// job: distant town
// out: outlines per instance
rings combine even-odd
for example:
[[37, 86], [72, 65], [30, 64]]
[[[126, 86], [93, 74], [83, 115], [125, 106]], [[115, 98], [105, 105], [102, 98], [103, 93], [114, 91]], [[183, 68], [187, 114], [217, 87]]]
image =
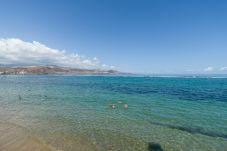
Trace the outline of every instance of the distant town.
[[101, 75], [115, 75], [122, 74], [124, 73], [114, 70], [110, 70], [94, 69], [90, 69], [72, 68], [67, 67], [51, 66], [19, 66], [17, 67], [0, 67], [0, 75], [91, 75]]

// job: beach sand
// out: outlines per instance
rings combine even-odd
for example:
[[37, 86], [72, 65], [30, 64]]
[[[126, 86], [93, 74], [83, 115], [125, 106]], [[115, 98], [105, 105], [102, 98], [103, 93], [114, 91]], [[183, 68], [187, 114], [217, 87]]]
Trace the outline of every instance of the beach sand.
[[[122, 136], [118, 135], [109, 137], [110, 134], [101, 136], [99, 136], [101, 134], [97, 134], [98, 137], [96, 141], [92, 140], [92, 137], [88, 136], [75, 136], [62, 133], [61, 132], [51, 135], [45, 137], [46, 141], [45, 140], [45, 144], [40, 137], [35, 136], [27, 129], [18, 125], [11, 123], [6, 123], [0, 122], [0, 151], [64, 151], [92, 151], [102, 151], [127, 150], [147, 150], [146, 144], [144, 142], [132, 139], [124, 138], [125, 142], [122, 142]], [[137, 144], [134, 143], [137, 142]]]
[[0, 123], [0, 151], [53, 151], [55, 150], [51, 148], [42, 143], [39, 139], [35, 137], [30, 135], [21, 127], [13, 124], [5, 123]]

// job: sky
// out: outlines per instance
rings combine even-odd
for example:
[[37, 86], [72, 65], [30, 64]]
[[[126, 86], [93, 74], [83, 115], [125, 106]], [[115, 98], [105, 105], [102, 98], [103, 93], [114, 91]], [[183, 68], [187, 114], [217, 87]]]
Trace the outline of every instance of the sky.
[[47, 0], [0, 0], [0, 64], [39, 64], [43, 65], [48, 64], [74, 67], [114, 69], [127, 72], [139, 73], [162, 74], [176, 74], [213, 73], [227, 74], [227, 0]]

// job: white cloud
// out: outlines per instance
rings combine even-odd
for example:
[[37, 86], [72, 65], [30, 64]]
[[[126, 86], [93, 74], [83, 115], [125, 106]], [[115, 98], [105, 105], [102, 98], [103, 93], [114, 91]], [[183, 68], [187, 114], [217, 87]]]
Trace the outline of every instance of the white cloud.
[[[103, 68], [103, 65], [100, 64], [99, 59], [95, 57], [91, 59], [86, 58], [78, 54], [74, 53], [69, 53], [65, 52], [67, 51], [50, 48], [46, 46], [45, 45], [35, 41], [31, 42], [26, 42], [22, 40], [18, 39], [0, 39], [0, 64], [17, 64], [38, 65], [56, 65], [72, 67], [93, 68]], [[105, 65], [105, 68], [111, 68], [112, 66]]]
[[111, 66], [104, 64], [103, 64], [100, 66], [104, 69], [114, 69], [115, 67], [116, 66]]
[[227, 66], [226, 67], [222, 67], [221, 66], [220, 71], [227, 71]]
[[205, 67], [204, 71], [209, 72], [213, 71], [214, 69], [214, 67], [210, 66], [206, 68]]

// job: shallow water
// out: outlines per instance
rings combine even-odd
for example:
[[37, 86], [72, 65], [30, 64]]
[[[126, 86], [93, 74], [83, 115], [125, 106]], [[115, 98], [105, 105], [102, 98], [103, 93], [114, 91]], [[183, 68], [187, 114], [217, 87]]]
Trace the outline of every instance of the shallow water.
[[[52, 149], [68, 151], [88, 151], [92, 150], [103, 151], [111, 150], [128, 151], [149, 151], [153, 150], [174, 151], [225, 151], [227, 148], [227, 78], [188, 78], [174, 77], [170, 78], [166, 77], [120, 77], [98, 76], [0, 76], [0, 137], [4, 134], [10, 134], [0, 138], [0, 150], [4, 148], [1, 142], [8, 140], [15, 134], [10, 132], [13, 130], [2, 128], [13, 124], [16, 130], [23, 129], [23, 134], [34, 140], [47, 147]], [[111, 109], [109, 105], [111, 103], [116, 104], [117, 109]], [[18, 143], [19, 140], [12, 139], [11, 146]], [[128, 109], [124, 109], [123, 104], [129, 104]], [[117, 102], [122, 100], [122, 104]]]

